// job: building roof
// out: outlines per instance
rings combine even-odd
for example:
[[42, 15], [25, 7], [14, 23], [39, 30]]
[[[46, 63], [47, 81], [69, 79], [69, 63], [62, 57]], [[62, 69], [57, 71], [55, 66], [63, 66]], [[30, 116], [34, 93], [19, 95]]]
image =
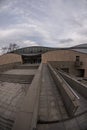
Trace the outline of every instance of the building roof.
[[72, 50], [83, 53], [87, 53], [87, 49], [72, 49]]
[[87, 43], [83, 43], [85, 44], [81, 44], [71, 47], [74, 48], [87, 48]]
[[29, 54], [29, 56], [33, 55], [31, 56], [44, 53], [48, 51], [59, 50], [65, 50], [69, 49], [67, 50], [72, 50], [83, 53], [87, 53], [87, 43], [83, 44], [82, 44], [68, 48], [56, 48], [48, 47], [38, 46], [34, 46], [22, 48], [18, 49], [13, 51], [12, 53], [21, 54], [19, 55], [24, 55], [28, 56]]
[[40, 53], [38, 54], [41, 54], [48, 51], [53, 50], [58, 48], [45, 47], [39, 46], [33, 46], [31, 47], [21, 48], [13, 51], [13, 53], [19, 54], [22, 55], [29, 54], [27, 55], [31, 54], [30, 55], [36, 54]]
[[72, 50], [83, 53], [87, 53], [87, 43], [83, 44], [82, 44], [75, 46], [71, 47]]

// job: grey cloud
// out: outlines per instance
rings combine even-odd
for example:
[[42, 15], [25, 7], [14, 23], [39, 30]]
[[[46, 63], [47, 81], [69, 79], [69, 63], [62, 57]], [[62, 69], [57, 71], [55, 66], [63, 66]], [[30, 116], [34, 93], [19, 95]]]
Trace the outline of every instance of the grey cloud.
[[[39, 1], [33, 0], [13, 0], [15, 1], [9, 0], [3, 0], [1, 1], [0, 2], [0, 28], [1, 32], [0, 33], [4, 35], [1, 35], [0, 38], [0, 44], [2, 47], [2, 43], [5, 45], [12, 41], [18, 42], [19, 41], [23, 42], [23, 46], [27, 46], [26, 45], [24, 41], [29, 41], [34, 44], [34, 43], [37, 44], [51, 46], [66, 46], [71, 45], [71, 46], [76, 43], [81, 41], [82, 43], [83, 38], [86, 42], [87, 38], [86, 32], [87, 18], [87, 2], [84, 0], [72, 0], [74, 1], [70, 0], [37, 0]], [[16, 30], [11, 32], [10, 30]], [[84, 39], [83, 37], [84, 34]], [[81, 39], [82, 37], [82, 41]]]
[[83, 28], [81, 29], [80, 29], [78, 33], [83, 36], [86, 36], [87, 38], [87, 28]]
[[69, 43], [74, 42], [74, 40], [69, 38], [67, 39], [63, 39], [59, 40], [59, 42], [64, 44], [65, 43]]

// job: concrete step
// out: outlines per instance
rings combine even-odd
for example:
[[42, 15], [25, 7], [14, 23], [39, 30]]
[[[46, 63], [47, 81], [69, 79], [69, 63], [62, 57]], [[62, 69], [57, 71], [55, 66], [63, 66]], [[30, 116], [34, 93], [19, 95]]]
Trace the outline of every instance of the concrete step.
[[87, 85], [84, 84], [80, 82], [76, 79], [75, 78], [70, 76], [67, 74], [63, 72], [59, 72], [62, 76], [67, 82], [70, 86], [83, 96], [83, 97], [87, 99]]
[[17, 67], [14, 69], [38, 69], [39, 65], [38, 64], [36, 65], [31, 65], [33, 64], [29, 65], [24, 64], [24, 65], [15, 66]]
[[4, 117], [0, 116], [0, 130], [11, 130], [13, 126], [14, 123], [15, 122]]
[[7, 74], [0, 74], [0, 81], [7, 82], [20, 83], [26, 83], [31, 84], [32, 80], [34, 76], [35, 75], [21, 75]]

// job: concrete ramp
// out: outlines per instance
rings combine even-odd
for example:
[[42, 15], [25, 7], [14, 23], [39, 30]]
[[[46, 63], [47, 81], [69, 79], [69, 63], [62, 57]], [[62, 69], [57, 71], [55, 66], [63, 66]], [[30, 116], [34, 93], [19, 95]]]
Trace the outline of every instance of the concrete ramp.
[[55, 82], [60, 92], [64, 103], [67, 111], [70, 116], [74, 115], [74, 114], [76, 111], [79, 105], [78, 102], [79, 98], [77, 94], [71, 90], [69, 84], [67, 84], [67, 83], [60, 74], [55, 71], [55, 68], [54, 70], [50, 64], [48, 64], [50, 71]]

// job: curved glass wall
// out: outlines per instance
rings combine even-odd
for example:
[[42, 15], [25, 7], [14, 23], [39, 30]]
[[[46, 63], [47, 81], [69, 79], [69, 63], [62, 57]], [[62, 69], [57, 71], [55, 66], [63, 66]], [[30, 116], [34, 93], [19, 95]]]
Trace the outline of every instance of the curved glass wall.
[[56, 48], [42, 47], [36, 46], [38, 47], [29, 47], [18, 49], [12, 52], [14, 53], [21, 54], [21, 55], [24, 54], [30, 54], [35, 53], [33, 54], [39, 53], [39, 54], [52, 50], [56, 49]]

